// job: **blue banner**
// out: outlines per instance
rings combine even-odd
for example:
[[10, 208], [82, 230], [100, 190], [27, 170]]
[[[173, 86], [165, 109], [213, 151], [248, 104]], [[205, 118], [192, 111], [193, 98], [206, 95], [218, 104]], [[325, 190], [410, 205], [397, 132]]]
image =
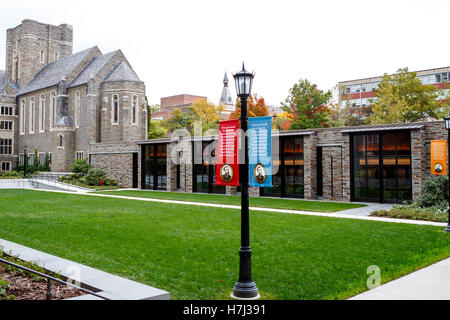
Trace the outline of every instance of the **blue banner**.
[[255, 117], [249, 118], [248, 123], [249, 166], [249, 187], [272, 187], [272, 172], [271, 149], [271, 127], [272, 117]]

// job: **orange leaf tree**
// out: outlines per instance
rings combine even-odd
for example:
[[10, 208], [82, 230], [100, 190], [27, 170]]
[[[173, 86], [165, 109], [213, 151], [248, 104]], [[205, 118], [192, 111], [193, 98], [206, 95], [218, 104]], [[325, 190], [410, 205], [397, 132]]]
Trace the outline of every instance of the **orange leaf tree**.
[[[255, 94], [247, 99], [247, 107], [248, 117], [257, 117], [268, 116], [269, 114], [269, 109], [265, 102], [264, 98], [256, 96], [258, 95], [256, 94]], [[240, 99], [237, 99], [236, 106], [236, 110], [230, 114], [229, 119], [239, 119], [241, 114], [241, 106]]]

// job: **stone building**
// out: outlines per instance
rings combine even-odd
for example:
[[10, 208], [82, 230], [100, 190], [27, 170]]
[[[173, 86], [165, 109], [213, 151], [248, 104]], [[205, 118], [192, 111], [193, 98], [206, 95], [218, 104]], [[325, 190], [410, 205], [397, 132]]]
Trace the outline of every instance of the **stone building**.
[[2, 126], [0, 130], [0, 160], [3, 171], [11, 170], [18, 163], [23, 163], [25, 145], [32, 164], [35, 150], [37, 150], [40, 164], [44, 161], [45, 153], [51, 157], [51, 171], [68, 171], [71, 163], [76, 159], [88, 158], [95, 163], [94, 154], [90, 149], [99, 150], [103, 144], [122, 143], [146, 139], [147, 125], [147, 113], [144, 84], [139, 78], [122, 52], [117, 50], [104, 55], [97, 46], [76, 53], [72, 53], [73, 41], [73, 30], [71, 26], [64, 24], [57, 26], [40, 23], [32, 20], [24, 20], [17, 27], [7, 30], [6, 57], [6, 71], [0, 71], [0, 119]]
[[[316, 199], [346, 201], [401, 203], [415, 199], [420, 195], [424, 181], [430, 174], [430, 145], [432, 140], [447, 140], [447, 132], [443, 121], [401, 124], [300, 130], [273, 132], [272, 159], [274, 174], [272, 188], [252, 188], [250, 195], [289, 198]], [[182, 149], [176, 139], [151, 140], [139, 142], [140, 176], [139, 187], [149, 189], [190, 192], [232, 194], [239, 190], [215, 185], [214, 149], [217, 144], [217, 137], [198, 137], [185, 140]]]

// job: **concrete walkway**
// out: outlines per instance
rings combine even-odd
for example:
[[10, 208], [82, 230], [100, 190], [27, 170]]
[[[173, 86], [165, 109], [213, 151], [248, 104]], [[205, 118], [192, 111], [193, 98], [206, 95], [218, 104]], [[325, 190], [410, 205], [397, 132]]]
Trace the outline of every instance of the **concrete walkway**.
[[392, 281], [366, 292], [351, 298], [348, 300], [450, 300], [450, 258], [449, 258]]
[[[370, 210], [366, 207], [348, 210], [332, 213], [326, 213], [302, 211], [285, 209], [264, 208], [256, 207], [250, 207], [250, 210], [264, 212], [273, 212], [293, 214], [336, 218], [340, 218], [361, 220], [381, 222], [400, 223], [404, 224], [425, 225], [444, 227], [447, 226], [447, 223], [413, 220], [378, 217], [367, 216], [368, 212], [379, 210], [381, 205], [377, 204], [369, 204]], [[188, 205], [207, 207], [233, 209], [240, 210], [240, 206], [236, 205], [227, 205], [210, 203], [194, 202], [162, 199], [144, 198], [124, 196], [105, 194], [85, 193], [82, 195], [90, 196], [121, 199], [140, 201]], [[42, 191], [70, 194], [78, 194], [73, 192], [44, 190]], [[358, 213], [358, 209], [362, 209], [362, 213]]]

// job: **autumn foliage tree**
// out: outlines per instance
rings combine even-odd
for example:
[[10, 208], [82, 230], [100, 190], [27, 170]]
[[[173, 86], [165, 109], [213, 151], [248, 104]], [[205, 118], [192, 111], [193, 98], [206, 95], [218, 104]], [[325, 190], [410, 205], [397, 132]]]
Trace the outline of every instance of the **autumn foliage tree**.
[[330, 123], [330, 108], [327, 106], [332, 96], [332, 92], [319, 90], [315, 84], [313, 84], [306, 79], [300, 79], [289, 91], [289, 95], [281, 105], [283, 111], [289, 113], [294, 119], [291, 124], [290, 129], [305, 129], [312, 128], [329, 127]]
[[[247, 107], [248, 117], [259, 117], [268, 116], [269, 114], [269, 109], [267, 105], [266, 106], [265, 101], [263, 97], [259, 97], [255, 94], [247, 99]], [[240, 99], [237, 99], [236, 106], [236, 110], [230, 114], [229, 119], [239, 119], [241, 115], [241, 106]]]
[[375, 92], [375, 98], [371, 101], [372, 105], [372, 113], [367, 120], [368, 124], [382, 124], [424, 121], [430, 119], [439, 119], [448, 114], [449, 108], [448, 101], [445, 97], [446, 91], [441, 88], [431, 85], [423, 85], [415, 72], [408, 72], [407, 68], [400, 69], [393, 75], [385, 74], [382, 79]]

